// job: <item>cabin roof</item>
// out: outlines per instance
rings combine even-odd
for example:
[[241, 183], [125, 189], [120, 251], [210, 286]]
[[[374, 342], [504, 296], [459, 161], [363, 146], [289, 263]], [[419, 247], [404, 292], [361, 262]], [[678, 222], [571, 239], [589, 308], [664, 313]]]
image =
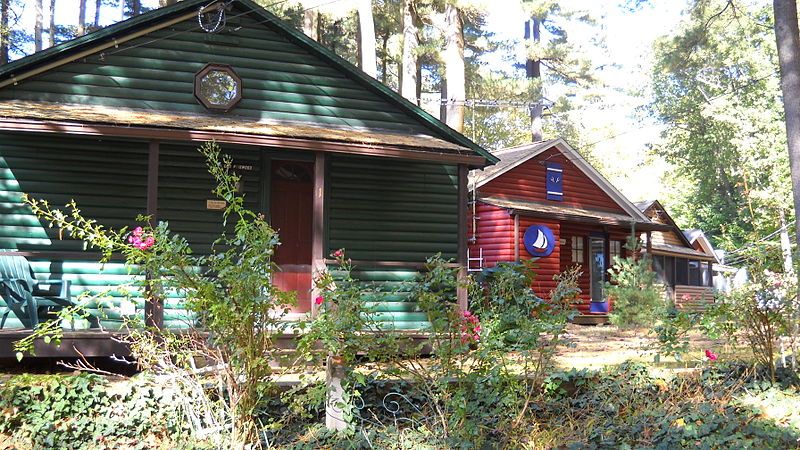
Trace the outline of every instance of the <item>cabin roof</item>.
[[668, 244], [652, 244], [651, 248], [654, 254], [662, 253], [675, 254], [685, 256], [690, 256], [699, 259], [709, 261], [716, 261], [715, 257], [704, 252], [698, 251], [692, 248]]
[[523, 215], [533, 215], [557, 219], [618, 226], [630, 226], [634, 223], [639, 230], [649, 230], [670, 229], [659, 224], [655, 224], [647, 220], [641, 221], [633, 220], [629, 215], [594, 209], [583, 208], [572, 206], [565, 206], [535, 201], [493, 197], [480, 197], [478, 200], [484, 203], [510, 210]]
[[698, 241], [705, 254], [712, 256], [717, 263], [721, 263], [718, 255], [713, 246], [708, 238], [705, 234], [703, 230], [699, 229], [690, 229], [682, 231], [684, 235], [690, 243], [690, 244], [694, 245], [694, 243]]
[[240, 118], [214, 115], [205, 115], [102, 106], [23, 101], [0, 101], [0, 117], [105, 124], [125, 127], [135, 125], [170, 128], [281, 137], [301, 136], [305, 138], [361, 144], [384, 144], [412, 148], [436, 149], [445, 152], [459, 153], [464, 147], [432, 136], [381, 132], [367, 129], [337, 128], [329, 126], [325, 127], [300, 122], [292, 123], [273, 121], [245, 121]]
[[571, 146], [563, 138], [559, 138], [491, 151], [500, 161], [494, 165], [471, 171], [469, 185], [471, 190], [476, 190], [493, 180], [550, 149], [555, 148], [559, 151], [628, 214], [628, 223], [632, 219], [637, 223], [650, 223], [649, 219], [632, 203], [590, 164]]
[[[261, 21], [276, 29], [291, 43], [309, 52], [366, 90], [371, 92], [418, 123], [431, 132], [431, 136], [410, 135], [405, 144], [399, 143], [401, 133], [387, 133], [382, 130], [355, 130], [356, 135], [352, 139], [378, 144], [389, 143], [422, 147], [435, 150], [460, 148], [461, 153], [467, 152], [482, 157], [488, 163], [498, 161], [496, 157], [469, 139], [444, 124], [423, 110], [351, 64], [328, 49], [282, 21], [251, 0], [230, 0], [226, 5], [234, 4], [257, 16]], [[68, 41], [0, 67], [0, 89], [9, 85], [15, 85], [28, 78], [116, 46], [121, 42], [146, 35], [154, 27], [184, 21], [192, 14], [198, 14], [199, 8], [212, 6], [216, 3], [205, 0], [185, 0], [172, 5], [151, 11], [78, 38]], [[98, 120], [103, 123], [111, 119], [108, 113], [90, 112], [66, 105], [52, 114], [69, 115], [60, 119], [87, 122]], [[216, 126], [245, 128], [253, 125], [251, 120], [229, 116], [232, 121], [239, 120], [245, 122], [238, 124], [222, 121], [214, 125], [210, 125], [216, 118], [204, 121], [190, 117], [180, 117], [178, 121], [183, 127], [204, 126]], [[145, 114], [128, 111], [119, 113], [126, 114], [137, 122], [122, 122], [128, 125], [158, 125], [149, 122], [165, 119], [167, 112], [154, 119], [147, 119]], [[327, 126], [321, 126], [312, 132], [312, 138], [341, 139], [344, 132]], [[0, 117], [20, 118], [20, 104], [6, 105]], [[289, 133], [298, 124], [283, 124], [281, 130]], [[265, 132], [263, 124], [257, 123], [251, 133]], [[45, 113], [41, 107], [35, 112], [30, 112], [29, 116]], [[271, 124], [270, 132], [277, 130], [278, 124]], [[77, 118], [77, 111], [83, 111], [83, 117]], [[147, 114], [156, 114], [151, 110], [147, 110]], [[298, 128], [294, 131], [308, 130]]]

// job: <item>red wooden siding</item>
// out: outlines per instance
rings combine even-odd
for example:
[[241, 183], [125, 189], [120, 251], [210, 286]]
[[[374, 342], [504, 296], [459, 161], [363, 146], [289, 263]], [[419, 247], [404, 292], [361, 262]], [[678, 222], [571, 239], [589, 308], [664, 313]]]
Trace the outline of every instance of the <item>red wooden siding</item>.
[[553, 276], [560, 272], [560, 256], [563, 249], [559, 243], [560, 235], [560, 225], [558, 221], [554, 221], [521, 216], [519, 222], [519, 234], [516, 238], [516, 244], [519, 248], [520, 259], [528, 260], [533, 258], [525, 249], [523, 238], [525, 231], [532, 225], [545, 225], [551, 229], [556, 240], [556, 244], [553, 251], [549, 256], [536, 259], [534, 270], [536, 277], [532, 287], [537, 296], [544, 298], [549, 298], [551, 292], [556, 286]]
[[[584, 208], [605, 210], [626, 213], [621, 207], [557, 149], [553, 148], [509, 171], [479, 188], [480, 196], [494, 196], [511, 197], [537, 201], [548, 202], [565, 206], [575, 206]], [[563, 201], [546, 201], [545, 176], [546, 168], [543, 161], [560, 163], [563, 167]]]
[[[483, 267], [494, 267], [498, 262], [509, 261], [514, 261], [514, 249], [513, 245], [514, 223], [513, 219], [506, 210], [498, 207], [478, 202], [476, 208], [477, 218], [476, 224], [477, 230], [475, 234], [476, 240], [470, 241], [469, 248], [470, 257], [477, 257], [482, 248], [484, 260]], [[473, 230], [472, 209], [468, 221], [468, 239], [473, 236]]]
[[[589, 314], [589, 304], [591, 299], [590, 274], [588, 266], [588, 256], [589, 252], [588, 243], [588, 237], [593, 233], [608, 233], [608, 237], [610, 241], [621, 241], [624, 245], [631, 231], [617, 228], [605, 230], [599, 226], [564, 223], [561, 228], [560, 237], [566, 241], [562, 246], [560, 260], [561, 272], [578, 263], [572, 262], [572, 247], [571, 236], [578, 236], [584, 239], [584, 244], [583, 261], [580, 263], [583, 273], [579, 281], [579, 286], [582, 291], [580, 295], [581, 303], [576, 306], [581, 314]], [[625, 249], [622, 248], [623, 257], [627, 254]]]

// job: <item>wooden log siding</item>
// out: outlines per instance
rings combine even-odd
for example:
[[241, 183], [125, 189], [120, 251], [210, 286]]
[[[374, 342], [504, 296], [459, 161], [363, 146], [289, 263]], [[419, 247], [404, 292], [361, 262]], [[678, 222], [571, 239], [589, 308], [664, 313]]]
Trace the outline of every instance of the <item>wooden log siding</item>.
[[469, 249], [471, 258], [477, 257], [482, 249], [484, 258], [483, 268], [492, 267], [499, 262], [515, 260], [513, 237], [514, 233], [514, 220], [505, 209], [479, 202], [476, 205], [476, 229], [473, 233], [472, 226], [473, 222], [471, 217], [467, 224], [469, 226], [468, 239], [475, 236], [475, 240], [470, 242]]
[[597, 209], [620, 213], [627, 213], [614, 200], [597, 187], [595, 183], [571, 162], [557, 149], [551, 149], [509, 171], [479, 188], [479, 196], [500, 196], [547, 202], [545, 181], [546, 169], [544, 161], [560, 163], [563, 168], [563, 201], [550, 201], [554, 204], [561, 206], [573, 206], [592, 209]]
[[[46, 199], [55, 207], [60, 207], [72, 199], [76, 201], [85, 216], [95, 218], [104, 225], [113, 227], [130, 226], [136, 215], [146, 213], [148, 148], [148, 143], [62, 137], [55, 139], [46, 137], [3, 133], [0, 137], [0, 170], [2, 181], [0, 192], [0, 250], [27, 253], [37, 279], [65, 279], [71, 281], [71, 295], [76, 298], [83, 293], [94, 295], [102, 294], [99, 302], [93, 302], [89, 306], [95, 313], [102, 306], [109, 318], [125, 296], [119, 287], [130, 283], [134, 278], [120, 262], [99, 265], [97, 253], [84, 254], [82, 242], [59, 236], [59, 231], [41, 222], [22, 201], [23, 191], [35, 198]], [[140, 316], [144, 305], [142, 296], [134, 289], [130, 294]], [[51, 255], [63, 255], [45, 258], [37, 256], [38, 252], [47, 252]], [[113, 320], [103, 323], [110, 327], [119, 326], [120, 322]]]
[[[561, 271], [560, 260], [563, 249], [559, 242], [561, 235], [559, 222], [521, 216], [519, 222], [519, 233], [516, 237], [516, 244], [519, 249], [520, 260], [529, 260], [533, 259], [535, 262], [534, 271], [536, 275], [532, 286], [535, 293], [540, 297], [546, 299], [550, 297], [550, 293], [555, 287], [557, 283], [553, 280], [553, 276], [557, 274]], [[548, 226], [552, 231], [556, 242], [553, 252], [548, 257], [533, 258], [524, 247], [523, 237], [525, 232], [530, 226], [535, 224]]]
[[[237, 18], [218, 34], [209, 34], [198, 29], [195, 18], [138, 38], [117, 48], [112, 48], [4, 88], [0, 90], [0, 99], [15, 99], [150, 109], [205, 114], [206, 110], [193, 97], [193, 84], [195, 73], [208, 63], [229, 64], [242, 79], [243, 94], [241, 102], [227, 114], [256, 119], [298, 121], [333, 126], [375, 128], [429, 134], [421, 124], [359, 83], [347, 77], [298, 45], [291, 43], [269, 22], [261, 23], [246, 15]], [[233, 10], [228, 17], [238, 16], [243, 11]]]
[[[371, 317], [378, 322], [378, 326], [382, 329], [409, 330], [422, 330], [427, 329], [431, 326], [426, 314], [420, 310], [417, 304], [410, 295], [409, 289], [414, 281], [418, 279], [419, 269], [398, 267], [393, 268], [381, 267], [358, 266], [351, 274], [354, 279], [359, 280], [359, 284], [362, 290], [362, 298], [366, 306], [371, 309], [372, 313]], [[341, 277], [342, 273], [336, 271], [336, 267], [330, 266], [330, 269], [335, 277]], [[456, 302], [455, 292], [452, 301]]]
[[351, 259], [370, 261], [398, 261], [419, 263], [441, 251], [443, 258], [456, 260], [457, 255], [459, 218], [458, 213], [457, 166], [331, 155], [330, 160], [329, 196], [327, 200], [328, 228], [328, 253], [343, 247]]
[[710, 305], [714, 303], [714, 292], [713, 287], [701, 286], [675, 285], [673, 292], [673, 300], [676, 307], [681, 310], [692, 312], [702, 312]]
[[[212, 192], [216, 184], [208, 171], [204, 157], [199, 152], [196, 146], [160, 144], [160, 153], [158, 201], [158, 220], [168, 222], [171, 230], [187, 239], [195, 253], [204, 254], [210, 253], [212, 244], [222, 233], [222, 211], [207, 209], [207, 200], [218, 200]], [[262, 156], [260, 152], [240, 149], [224, 146], [223, 152], [233, 157], [234, 172], [240, 175], [246, 207], [254, 211], [261, 212], [261, 196], [263, 187], [261, 181]], [[235, 224], [230, 223], [226, 231], [232, 231]]]
[[[571, 236], [578, 236], [584, 240], [583, 262], [581, 263], [582, 275], [579, 279], [579, 286], [581, 290], [580, 298], [580, 302], [577, 306], [578, 311], [582, 314], [589, 314], [591, 295], [591, 282], [590, 273], [588, 265], [589, 259], [588, 236], [593, 233], [602, 233], [607, 232], [610, 241], [620, 241], [624, 243], [628, 237], [631, 231], [617, 228], [611, 228], [605, 231], [602, 227], [596, 226], [589, 226], [577, 224], [562, 224], [560, 237], [567, 241], [562, 245], [560, 261], [562, 271], [577, 264], [572, 261], [572, 245]], [[626, 249], [622, 248], [623, 254], [626, 254]]]

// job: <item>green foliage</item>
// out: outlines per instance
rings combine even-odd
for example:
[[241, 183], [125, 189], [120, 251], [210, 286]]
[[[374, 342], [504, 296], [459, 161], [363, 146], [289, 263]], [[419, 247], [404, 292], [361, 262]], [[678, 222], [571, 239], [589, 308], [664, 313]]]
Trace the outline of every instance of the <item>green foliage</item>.
[[724, 301], [732, 306], [727, 310], [732, 313], [732, 319], [747, 341], [758, 363], [769, 370], [771, 380], [775, 382], [775, 361], [777, 340], [779, 336], [791, 334], [796, 323], [797, 293], [796, 278], [792, 275], [778, 274], [768, 271], [752, 273], [753, 281], [734, 290]]
[[656, 340], [652, 348], [656, 350], [655, 362], [660, 362], [661, 356], [671, 357], [680, 362], [684, 355], [690, 351], [689, 332], [696, 326], [700, 319], [699, 315], [683, 311], [676, 310], [663, 319], [662, 322], [655, 326], [653, 330], [656, 335]]
[[668, 182], [673, 188], [665, 201], [679, 225], [701, 228], [727, 248], [737, 248], [746, 243], [751, 232], [764, 236], [780, 227], [777, 218], [781, 209], [791, 211], [791, 184], [786, 150], [785, 132], [772, 20], [771, 7], [760, 3], [734, 3], [723, 0], [691, 1], [688, 17], [672, 34], [656, 43], [652, 82], [654, 97], [650, 107], [652, 113], [666, 125], [663, 144], [653, 148], [656, 154], [674, 165], [674, 173]]
[[549, 389], [531, 418], [538, 426], [531, 434], [530, 447], [590, 448], [793, 448], [800, 434], [800, 430], [783, 427], [763, 417], [762, 413], [737, 401], [738, 395], [748, 392], [737, 378], [726, 377], [724, 367], [709, 369], [722, 377], [675, 376], [671, 381], [653, 377], [646, 366], [635, 363], [624, 363], [618, 367], [593, 372], [577, 371], [553, 374], [549, 380]]
[[98, 449], [130, 448], [135, 449], [166, 448], [194, 448], [174, 393], [164, 389], [152, 379], [143, 378], [124, 382], [111, 383], [96, 375], [81, 374], [76, 376], [50, 376], [28, 375], [14, 377], [0, 387], [0, 435], [9, 436], [21, 445], [25, 442], [33, 448]]
[[[209, 256], [194, 255], [186, 239], [170, 232], [167, 222], [135, 228], [108, 229], [93, 219], [84, 218], [74, 201], [67, 205], [68, 213], [51, 207], [47, 202], [26, 198], [27, 202], [40, 218], [101, 251], [105, 262], [115, 254], [122, 254], [130, 268], [136, 268], [146, 275], [141, 289], [149, 301], [174, 292], [185, 297], [187, 309], [197, 314], [204, 336], [196, 330], [175, 334], [167, 330], [145, 330], [134, 327], [128, 337], [133, 353], [141, 367], [160, 373], [181, 374], [176, 378], [191, 385], [187, 393], [205, 392], [210, 383], [193, 369], [210, 361], [219, 362], [218, 370], [209, 372], [224, 389], [225, 396], [209, 390], [207, 398], [192, 398], [204, 407], [214, 407], [221, 423], [234, 423], [230, 430], [233, 442], [249, 442], [255, 439], [255, 424], [252, 418], [260, 399], [274, 389], [271, 362], [280, 357], [274, 342], [288, 324], [283, 318], [294, 301], [294, 295], [279, 290], [271, 283], [274, 249], [279, 243], [277, 234], [262, 216], [245, 208], [243, 198], [237, 194], [238, 175], [232, 172], [232, 158], [223, 155], [216, 143], [206, 143], [199, 149], [206, 159], [209, 173], [217, 183], [213, 192], [228, 204], [222, 216], [223, 228], [232, 223], [233, 233], [219, 236]], [[34, 331], [37, 336], [49, 336], [47, 327]], [[139, 221], [148, 221], [148, 217], [139, 217]], [[187, 384], [178, 387], [187, 390]]]
[[636, 255], [638, 256], [617, 259], [615, 263], [608, 271], [611, 277], [611, 283], [606, 283], [605, 287], [607, 296], [613, 300], [613, 306], [610, 316], [611, 323], [621, 328], [635, 326], [650, 326], [664, 315], [665, 301], [663, 290], [656, 282], [656, 274], [652, 271], [650, 259], [646, 256]]

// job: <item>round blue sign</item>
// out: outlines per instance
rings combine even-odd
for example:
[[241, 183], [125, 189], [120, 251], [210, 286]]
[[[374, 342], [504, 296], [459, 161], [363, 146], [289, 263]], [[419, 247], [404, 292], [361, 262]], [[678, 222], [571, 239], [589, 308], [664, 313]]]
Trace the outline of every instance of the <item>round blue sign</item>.
[[544, 257], [548, 256], [553, 252], [556, 243], [553, 232], [546, 226], [542, 225], [531, 225], [525, 232], [523, 238], [524, 245], [529, 254], [535, 257]]

